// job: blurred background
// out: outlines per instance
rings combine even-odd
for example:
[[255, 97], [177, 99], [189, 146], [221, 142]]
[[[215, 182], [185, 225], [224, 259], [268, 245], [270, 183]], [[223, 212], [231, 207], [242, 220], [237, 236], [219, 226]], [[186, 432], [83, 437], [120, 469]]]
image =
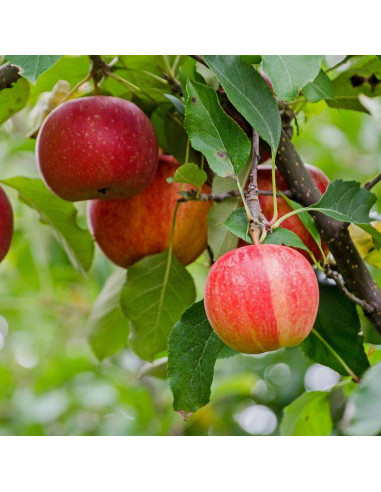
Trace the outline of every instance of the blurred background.
[[[48, 227], [39, 223], [38, 214], [17, 200], [14, 190], [6, 189], [13, 203], [15, 218], [15, 233], [10, 253], [0, 265], [0, 435], [265, 435], [278, 434], [282, 409], [305, 390], [326, 390], [337, 384], [340, 376], [330, 369], [308, 361], [298, 348], [256, 356], [238, 356], [217, 360], [211, 403], [186, 421], [172, 410], [172, 397], [161, 367], [148, 367], [128, 349], [99, 363], [91, 351], [87, 338], [89, 331], [87, 320], [93, 304], [114, 267], [98, 252], [87, 279], [75, 271]], [[381, 170], [381, 150], [380, 129], [375, 119], [365, 114], [327, 108], [324, 102], [314, 106], [315, 116], [300, 121], [300, 134], [295, 137], [295, 143], [304, 160], [321, 168], [331, 178], [356, 179], [364, 184]], [[18, 175], [37, 176], [33, 142], [23, 137], [31, 127], [31, 114], [26, 110], [19, 113], [0, 128], [0, 178]], [[188, 269], [195, 278], [200, 299], [207, 270], [207, 259], [202, 257]], [[381, 343], [371, 326], [362, 317], [363, 328], [367, 341]], [[85, 204], [78, 204], [79, 220], [84, 225], [86, 221]], [[377, 280], [381, 284], [381, 270], [371, 269]], [[339, 396], [336, 404], [339, 419], [342, 402]], [[376, 207], [381, 211], [380, 198]]]

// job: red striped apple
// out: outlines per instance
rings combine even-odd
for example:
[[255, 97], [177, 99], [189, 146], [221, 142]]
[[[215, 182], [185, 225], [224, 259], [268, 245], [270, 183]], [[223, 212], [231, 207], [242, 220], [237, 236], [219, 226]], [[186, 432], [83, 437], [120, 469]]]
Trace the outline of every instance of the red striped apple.
[[42, 177], [49, 188], [58, 196], [69, 201], [76, 201], [100, 198], [111, 199], [128, 197], [140, 192], [149, 184], [156, 172], [158, 159], [158, 145], [153, 127], [147, 116], [134, 103], [115, 97], [95, 96], [71, 100], [57, 107], [45, 121], [39, 133], [36, 149], [37, 161]]
[[[121, 200], [96, 200], [89, 203], [88, 214], [89, 226], [97, 243], [105, 255], [119, 266], [126, 267], [146, 256], [165, 251], [169, 248], [172, 222], [176, 203], [180, 197], [178, 193], [182, 186], [178, 183], [168, 183], [166, 178], [173, 177], [179, 164], [172, 156], [162, 155], [159, 159], [159, 164], [157, 172], [151, 184], [141, 193], [132, 197]], [[207, 245], [207, 214], [212, 202], [202, 202], [193, 201], [180, 204], [178, 211], [174, 236], [173, 250], [177, 258], [185, 265], [190, 264], [200, 255]], [[202, 188], [203, 193], [210, 193], [210, 187], [205, 184]], [[182, 190], [186, 191], [193, 188], [189, 185], [184, 185]]]
[[266, 244], [238, 248], [227, 253], [218, 259], [210, 270], [206, 283], [204, 300], [207, 317], [216, 334], [231, 348], [243, 353], [256, 354], [274, 350], [284, 347], [293, 347], [305, 339], [312, 329], [317, 313], [319, 301], [318, 283], [314, 272], [308, 261], [296, 250], [285, 246]]
[[9, 200], [4, 190], [0, 187], [0, 261], [2, 261], [8, 252], [10, 247], [13, 233], [13, 215], [11, 205]]
[[[297, 215], [294, 215], [282, 222], [281, 227], [291, 230], [299, 236], [307, 247], [312, 251], [318, 262], [321, 258], [321, 254], [317, 244], [299, 219]], [[263, 165], [258, 167], [258, 186], [259, 190], [272, 190], [272, 165]], [[317, 167], [310, 165], [305, 165], [320, 191], [324, 193], [329, 183], [328, 177]], [[268, 220], [271, 220], [273, 216], [273, 196], [260, 196], [259, 200], [263, 213]], [[283, 198], [277, 198], [278, 208], [278, 218], [282, 217], [292, 210], [287, 204]], [[278, 170], [276, 170], [276, 184], [277, 190], [282, 191], [287, 190], [287, 185], [285, 181]], [[306, 251], [299, 250], [311, 263], [312, 261], [310, 256]], [[323, 243], [323, 250], [327, 253], [329, 248]]]

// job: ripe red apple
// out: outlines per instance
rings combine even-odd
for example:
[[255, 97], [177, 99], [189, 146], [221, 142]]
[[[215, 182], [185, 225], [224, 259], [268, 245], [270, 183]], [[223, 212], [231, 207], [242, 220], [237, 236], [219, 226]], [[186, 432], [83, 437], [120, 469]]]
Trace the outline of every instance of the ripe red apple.
[[296, 250], [285, 246], [266, 244], [242, 247], [231, 251], [219, 258], [210, 270], [206, 283], [204, 300], [207, 317], [216, 334], [232, 349], [245, 353], [256, 354], [274, 350], [284, 347], [293, 347], [305, 339], [312, 329], [317, 313], [319, 301], [318, 283], [313, 269], [306, 259]]
[[[164, 251], [169, 248], [172, 222], [176, 203], [180, 197], [178, 193], [182, 186], [178, 183], [168, 184], [167, 178], [173, 177], [179, 164], [172, 156], [162, 155], [159, 159], [159, 164], [157, 172], [152, 182], [143, 192], [130, 198], [119, 200], [96, 200], [89, 203], [88, 214], [90, 228], [96, 241], [105, 255], [116, 264], [123, 267], [127, 267], [143, 257]], [[207, 213], [212, 202], [202, 202], [192, 201], [179, 204], [176, 222], [173, 247], [176, 257], [185, 265], [189, 264], [195, 260], [207, 246]], [[201, 190], [205, 193], [210, 193], [210, 187], [205, 184]], [[185, 184], [182, 190], [187, 191], [193, 187]]]
[[[299, 236], [307, 247], [312, 251], [318, 262], [321, 258], [321, 254], [317, 245], [312, 237], [299, 219], [297, 215], [294, 215], [282, 222], [281, 227], [291, 230]], [[272, 165], [263, 165], [258, 167], [258, 186], [259, 190], [272, 190]], [[320, 191], [324, 193], [329, 183], [328, 177], [317, 167], [310, 165], [306, 165], [310, 174]], [[270, 221], [273, 216], [273, 196], [259, 196], [260, 205], [265, 216]], [[282, 217], [292, 210], [287, 204], [283, 198], [277, 198], [278, 208], [278, 218]], [[278, 191], [283, 191], [287, 189], [287, 184], [278, 170], [276, 170], [276, 186]], [[311, 262], [311, 258], [306, 251], [298, 250]], [[329, 248], [323, 243], [323, 250], [327, 253]]]
[[11, 205], [9, 200], [4, 190], [0, 186], [0, 261], [2, 261], [8, 252], [10, 247], [13, 233], [13, 215]]
[[128, 197], [140, 192], [150, 183], [157, 169], [158, 153], [157, 141], [152, 124], [145, 114], [133, 103], [116, 97], [96, 96], [71, 100], [57, 107], [45, 121], [38, 135], [36, 151], [37, 161], [42, 177], [49, 188], [60, 197], [69, 201], [76, 201], [100, 198], [111, 199]]

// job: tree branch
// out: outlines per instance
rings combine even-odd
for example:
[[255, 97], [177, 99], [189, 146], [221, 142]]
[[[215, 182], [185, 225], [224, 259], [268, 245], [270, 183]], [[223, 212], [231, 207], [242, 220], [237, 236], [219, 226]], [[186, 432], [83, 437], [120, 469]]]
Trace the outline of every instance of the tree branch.
[[374, 178], [369, 182], [365, 184], [364, 188], [368, 190], [371, 190], [377, 183], [381, 181], [381, 172], [379, 175]]
[[[372, 312], [365, 312], [368, 317], [377, 330], [381, 333], [381, 291], [373, 279], [364, 262], [352, 241], [348, 231], [341, 222], [319, 213], [313, 213], [319, 231], [334, 257], [339, 271], [347, 287], [357, 299], [363, 299], [367, 306], [374, 308]], [[297, 201], [306, 207], [319, 201], [321, 194], [309, 174], [286, 133], [282, 131], [281, 140], [276, 162], [278, 168]]]
[[8, 62], [0, 67], [0, 90], [5, 89], [11, 87], [21, 76], [19, 69], [20, 70], [17, 66], [11, 65]]
[[[178, 200], [180, 203], [190, 201], [211, 201], [220, 202], [229, 199], [233, 198], [240, 197], [240, 193], [239, 190], [233, 190], [223, 193], [210, 193], [208, 194], [202, 193], [197, 196], [197, 189], [192, 189], [187, 192], [185, 197], [183, 192], [183, 197]], [[272, 196], [273, 192], [270, 190], [258, 190], [258, 196]], [[289, 189], [281, 192], [283, 194], [290, 198], [293, 196]], [[280, 197], [279, 193], [276, 195]]]
[[194, 59], [198, 62], [204, 65], [204, 66], [208, 66], [204, 59], [203, 60], [202, 56], [198, 55], [187, 55]]

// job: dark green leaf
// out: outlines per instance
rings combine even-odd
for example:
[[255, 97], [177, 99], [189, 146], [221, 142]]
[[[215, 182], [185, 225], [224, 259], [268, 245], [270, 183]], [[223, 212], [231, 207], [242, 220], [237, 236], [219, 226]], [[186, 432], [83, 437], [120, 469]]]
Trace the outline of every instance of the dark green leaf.
[[303, 394], [284, 409], [284, 415], [280, 428], [282, 436], [328, 436], [333, 428], [333, 424], [330, 411], [329, 393], [325, 392], [313, 391], [315, 392], [308, 392]]
[[304, 250], [310, 252], [298, 235], [292, 231], [287, 229], [281, 228], [276, 228], [272, 233], [268, 233], [264, 241], [264, 244], [276, 244], [283, 245]]
[[7, 55], [6, 57], [10, 63], [17, 66], [21, 68], [23, 77], [24, 77], [34, 84], [41, 74], [45, 72], [54, 65], [56, 64], [61, 57], [61, 55]]
[[174, 398], [174, 409], [179, 412], [185, 417], [193, 413], [209, 402], [211, 387], [216, 359], [224, 344], [217, 336], [212, 329], [206, 316], [203, 300], [191, 306], [182, 316], [180, 320], [174, 327], [169, 340], [168, 371], [169, 382]]
[[343, 429], [345, 434], [352, 435], [368, 436], [375, 435], [379, 435], [381, 431], [381, 364], [377, 364], [366, 372], [363, 379], [360, 384], [352, 393], [349, 398], [346, 412], [344, 416], [344, 420]]
[[319, 308], [313, 331], [301, 345], [303, 352], [313, 361], [327, 366], [344, 376], [353, 375], [359, 378], [369, 366], [369, 362], [366, 356], [362, 338], [359, 334], [360, 330], [360, 323], [355, 304], [342, 294], [340, 290], [335, 286], [319, 284], [320, 297]]
[[110, 276], [93, 306], [87, 325], [88, 328], [91, 332], [88, 338], [93, 351], [97, 358], [101, 360], [114, 354], [126, 346], [127, 344], [129, 332], [129, 322], [124, 316], [120, 304], [120, 295], [126, 276], [126, 271], [122, 269], [118, 269]]
[[260, 64], [262, 60], [262, 56], [260, 55], [239, 55], [245, 62], [251, 64], [256, 65]]
[[302, 91], [307, 100], [314, 103], [319, 101], [323, 99], [333, 98], [334, 94], [332, 83], [329, 78], [323, 70], [321, 70], [317, 76], [313, 81], [306, 85]]
[[164, 94], [164, 95], [172, 104], [177, 111], [183, 116], [184, 116], [185, 112], [185, 107], [183, 101], [176, 97], [171, 94]]
[[192, 277], [174, 255], [168, 251], [146, 257], [137, 262], [128, 269], [127, 281], [122, 290], [121, 303], [124, 315], [132, 321], [130, 344], [133, 350], [143, 359], [152, 361], [157, 354], [166, 350], [169, 333], [182, 314], [195, 300], [195, 287]]
[[256, 130], [263, 139], [270, 145], [275, 153], [280, 142], [281, 124], [281, 120], [277, 104], [269, 88], [264, 80], [258, 72], [250, 65], [245, 62], [238, 56], [213, 55], [209, 55], [204, 57], [209, 66], [215, 73], [231, 102], [237, 109]]
[[289, 101], [295, 99], [301, 89], [316, 78], [320, 70], [322, 57], [321, 55], [298, 55], [294, 56], [284, 55], [262, 55], [262, 66], [263, 70], [268, 76], [273, 86], [275, 92], [282, 100]]
[[188, 81], [187, 87], [188, 97], [186, 105], [186, 111], [185, 126], [193, 147], [203, 153], [213, 171], [220, 176], [225, 176], [237, 173], [242, 169], [249, 157], [251, 148], [250, 142], [246, 135], [236, 122], [229, 117], [224, 111], [219, 104], [216, 92], [212, 89], [206, 86], [193, 81]]
[[179, 78], [181, 85], [184, 98], [187, 99], [187, 91], [186, 87], [189, 79], [201, 83], [205, 82], [203, 78], [196, 69], [197, 63], [193, 58], [188, 58], [181, 66], [179, 70]]
[[252, 239], [249, 233], [249, 223], [244, 207], [242, 207], [233, 211], [225, 222], [224, 225], [234, 234], [248, 243], [251, 244], [253, 243]]
[[191, 163], [186, 163], [177, 169], [174, 176], [173, 181], [181, 183], [185, 183], [193, 185], [197, 187], [201, 187], [205, 183], [207, 179], [207, 175], [205, 171], [201, 170], [197, 164]]
[[21, 78], [16, 82], [11, 87], [0, 90], [0, 125], [19, 111], [24, 108], [28, 101], [29, 93], [29, 84], [26, 79]]
[[60, 199], [49, 190], [41, 180], [19, 176], [0, 181], [4, 184], [17, 190], [22, 201], [39, 213], [42, 222], [50, 225], [57, 239], [66, 252], [74, 267], [82, 273], [87, 272], [91, 265], [94, 253], [94, 244], [89, 232], [79, 227], [76, 220], [77, 210], [73, 204]]

